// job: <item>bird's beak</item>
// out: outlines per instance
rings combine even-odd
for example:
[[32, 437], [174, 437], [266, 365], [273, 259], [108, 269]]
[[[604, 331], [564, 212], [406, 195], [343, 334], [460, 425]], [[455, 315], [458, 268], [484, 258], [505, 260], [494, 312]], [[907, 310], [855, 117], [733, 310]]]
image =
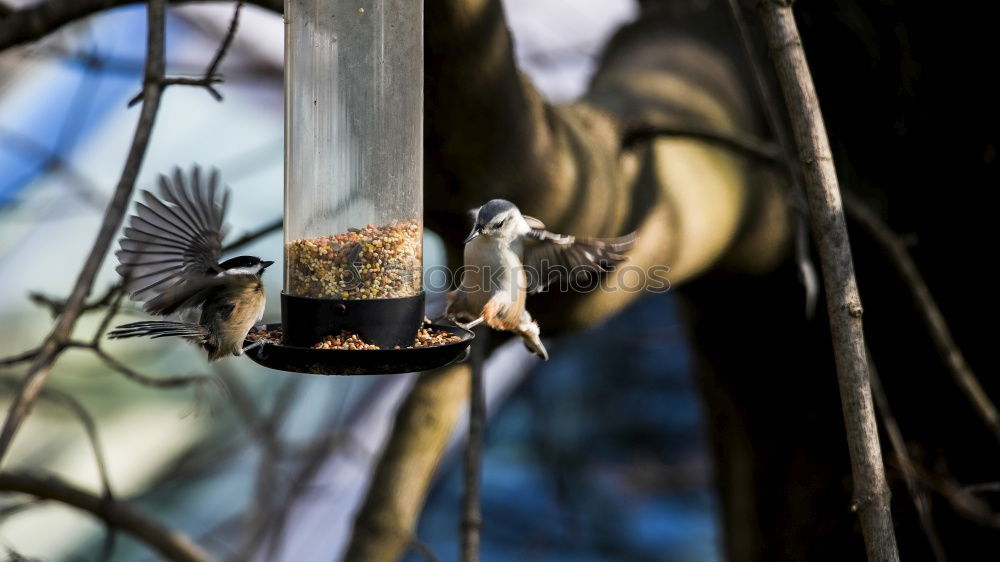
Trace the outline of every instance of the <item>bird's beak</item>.
[[466, 238], [463, 243], [466, 244], [470, 242], [474, 239], [478, 237], [482, 232], [482, 227], [477, 224]]
[[262, 261], [261, 264], [261, 268], [262, 270], [274, 264], [274, 261]]

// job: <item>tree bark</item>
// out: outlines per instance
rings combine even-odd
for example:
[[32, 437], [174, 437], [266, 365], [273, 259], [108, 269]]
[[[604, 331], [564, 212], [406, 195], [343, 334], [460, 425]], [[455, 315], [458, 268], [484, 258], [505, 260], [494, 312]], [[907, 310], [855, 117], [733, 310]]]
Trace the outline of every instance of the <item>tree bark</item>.
[[443, 454], [468, 393], [469, 368], [464, 364], [422, 374], [397, 412], [394, 426], [374, 473], [365, 499], [355, 520], [353, 535], [343, 560], [351, 562], [388, 561], [401, 559], [412, 541], [415, 525], [423, 504], [428, 487]]
[[872, 400], [862, 322], [862, 307], [857, 287], [838, 180], [818, 100], [789, 1], [760, 2], [759, 10], [790, 115], [795, 139], [803, 166], [814, 239], [818, 247], [825, 288], [833, 345], [854, 481], [854, 497], [851, 509], [859, 514], [869, 561], [893, 562], [899, 559], [890, 510], [890, 492], [886, 482]]

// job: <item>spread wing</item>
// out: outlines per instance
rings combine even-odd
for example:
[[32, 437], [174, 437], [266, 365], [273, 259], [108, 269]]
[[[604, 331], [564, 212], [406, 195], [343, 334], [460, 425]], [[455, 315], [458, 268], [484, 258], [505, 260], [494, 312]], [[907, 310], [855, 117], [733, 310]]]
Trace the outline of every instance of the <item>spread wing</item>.
[[228, 202], [228, 189], [220, 189], [217, 170], [212, 170], [206, 180], [196, 165], [187, 176], [177, 167], [171, 178], [161, 175], [159, 179], [159, 196], [145, 190], [125, 228], [116, 253], [120, 263], [117, 270], [123, 279], [124, 286], [134, 300], [146, 303], [144, 310], [158, 314], [168, 314], [178, 309], [196, 305], [197, 296], [203, 293], [217, 273], [225, 233], [224, 218]]
[[[634, 246], [637, 236], [633, 233], [620, 237], [607, 239], [589, 238], [578, 238], [534, 228], [524, 236], [523, 263], [526, 269], [528, 284], [528, 293], [533, 294], [543, 290], [554, 281], [561, 278], [574, 280], [581, 276], [604, 273], [613, 270], [616, 265], [627, 259], [625, 254]], [[536, 218], [528, 222], [531, 227], [542, 224]]]

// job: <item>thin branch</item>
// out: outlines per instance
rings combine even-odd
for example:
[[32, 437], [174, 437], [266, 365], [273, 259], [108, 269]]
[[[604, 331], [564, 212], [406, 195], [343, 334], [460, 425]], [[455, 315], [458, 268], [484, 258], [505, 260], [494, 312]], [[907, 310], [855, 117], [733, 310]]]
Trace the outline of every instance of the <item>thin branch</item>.
[[872, 400], [862, 322], [862, 307], [857, 287], [839, 187], [830, 147], [818, 100], [790, 3], [786, 0], [771, 0], [758, 3], [758, 9], [785, 98], [801, 160], [810, 210], [813, 235], [819, 250], [821, 268], [825, 283], [828, 311], [854, 484], [853, 510], [859, 514], [869, 562], [897, 562], [899, 558], [890, 509], [890, 491], [886, 482]]
[[[76, 0], [69, 2], [62, 0], [44, 0], [12, 12], [0, 20], [0, 51], [18, 45], [38, 40], [48, 35], [66, 24], [121, 6], [142, 3], [143, 0]], [[283, 13], [283, 0], [249, 0], [250, 3], [279, 14]], [[219, 0], [174, 0], [173, 4], [192, 3], [207, 3]]]
[[[244, 1], [238, 0], [228, 30], [222, 41], [219, 45], [213, 58], [203, 74], [200, 78], [174, 77], [165, 77], [160, 80], [161, 86], [165, 88], [172, 85], [181, 85], [202, 87], [218, 102], [223, 101], [223, 95], [213, 86], [224, 81], [217, 71], [219, 66], [226, 55], [234, 39], [238, 26], [240, 14]], [[141, 92], [128, 102], [127, 106], [132, 107], [141, 100], [142, 96]]]
[[1000, 530], [1000, 514], [993, 511], [989, 503], [973, 495], [955, 481], [943, 475], [932, 473], [918, 466], [916, 472], [920, 479], [946, 499], [957, 514], [982, 526]]
[[480, 500], [486, 409], [486, 401], [483, 377], [483, 367], [488, 345], [488, 331], [481, 327], [476, 329], [476, 339], [473, 344], [474, 348], [470, 357], [469, 430], [464, 459], [464, 484], [462, 506], [461, 533], [461, 561], [466, 562], [476, 562], [479, 558], [480, 534], [482, 523]]
[[[222, 95], [213, 85], [223, 82], [223, 78], [217, 73], [218, 68], [228, 51], [232, 43], [238, 28], [239, 18], [244, 1], [238, 0], [228, 30], [206, 70], [200, 78], [176, 77], [163, 77], [159, 79], [161, 87], [165, 88], [172, 85], [181, 85], [203, 87], [216, 101], [220, 102], [224, 99]], [[141, 92], [128, 101], [127, 107], [132, 107], [142, 99]]]
[[0, 367], [12, 366], [21, 363], [30, 361], [36, 358], [41, 351], [41, 348], [37, 348], [4, 358], [0, 358]]
[[970, 493], [996, 492], [1000, 492], [1000, 482], [986, 482], [988, 483], [983, 483], [965, 486], [964, 491]]
[[245, 530], [243, 544], [234, 559], [245, 560], [252, 558], [253, 553], [267, 540], [269, 526], [277, 514], [278, 500], [277, 488], [279, 484], [279, 464], [285, 455], [286, 448], [279, 437], [285, 409], [290, 405], [299, 378], [291, 378], [279, 392], [271, 412], [267, 417], [261, 416], [246, 388], [232, 372], [220, 366], [219, 373], [231, 391], [232, 400], [246, 428], [261, 448], [254, 501], [247, 520], [243, 526]]
[[224, 249], [225, 252], [231, 252], [247, 245], [282, 229], [283, 220], [281, 217], [256, 229], [247, 233], [226, 245]]
[[225, 57], [233, 41], [238, 28], [240, 14], [244, 4], [244, 0], [238, 0], [227, 32], [222, 42], [219, 46], [211, 62], [205, 72], [205, 77], [212, 77], [217, 75], [218, 68]]
[[[29, 300], [36, 305], [47, 308], [55, 319], [64, 312], [66, 308], [67, 301], [54, 299], [38, 292], [31, 292], [29, 295]], [[109, 287], [107, 291], [100, 297], [91, 302], [84, 305], [81, 310], [82, 314], [104, 307], [110, 304], [121, 287], [121, 283], [115, 283]]]
[[17, 472], [0, 473], [0, 490], [27, 494], [41, 499], [52, 500], [86, 511], [114, 526], [121, 529], [170, 560], [188, 562], [209, 562], [212, 558], [185, 535], [121, 501], [109, 501], [64, 482], [56, 477]]
[[112, 301], [108, 309], [102, 319], [95, 333], [91, 343], [95, 348], [100, 346], [101, 339], [104, 335], [109, 327], [111, 322], [119, 311], [126, 293], [120, 289]]
[[281, 545], [281, 539], [284, 533], [292, 508], [309, 488], [312, 481], [332, 453], [342, 446], [358, 446], [351, 434], [345, 432], [338, 428], [319, 436], [310, 443], [302, 455], [303, 459], [298, 470], [289, 481], [290, 487], [278, 505], [275, 513], [271, 515], [271, 520], [267, 537], [267, 554], [265, 558], [269, 560], [277, 559], [277, 554]]
[[441, 558], [430, 548], [430, 546], [415, 537], [412, 537], [411, 542], [411, 548], [414, 553], [426, 562], [442, 562]]
[[[84, 430], [90, 443], [93, 452], [98, 473], [100, 479], [104, 497], [114, 499], [109, 475], [95, 420], [82, 403], [70, 394], [51, 388], [45, 388], [40, 395], [40, 398], [61, 406], [77, 418]], [[16, 390], [18, 386], [17, 381], [7, 377], [0, 378], [0, 383], [12, 390]]]
[[33, 497], [25, 500], [11, 503], [0, 507], [0, 522], [2, 522], [8, 518], [23, 512], [45, 504], [46, 500]]
[[945, 552], [935, 528], [930, 510], [930, 501], [926, 492], [918, 482], [918, 478], [915, 466], [909, 454], [900, 428], [892, 412], [878, 372], [870, 358], [869, 352], [869, 369], [873, 397], [895, 455], [902, 476], [917, 513], [920, 524], [928, 541], [936, 561], [941, 562], [947, 559]]
[[791, 192], [793, 207], [796, 211], [794, 239], [795, 258], [800, 278], [805, 290], [805, 310], [807, 318], [812, 318], [818, 298], [819, 286], [818, 276], [810, 252], [808, 225], [809, 221], [805, 190], [801, 180], [801, 173], [795, 161], [793, 144], [780, 113], [781, 106], [758, 59], [758, 52], [752, 36], [749, 23], [738, 0], [729, 0], [730, 10], [737, 27], [759, 99], [768, 127], [780, 146], [782, 163], [788, 172], [788, 178], [792, 188]]
[[61, 156], [59, 147], [53, 150], [29, 136], [18, 131], [0, 127], [0, 143], [4, 144], [18, 152], [32, 155], [40, 160], [42, 169], [50, 169], [62, 174], [68, 180], [67, 184], [81, 199], [86, 204], [96, 209], [102, 208], [103, 196], [86, 176], [69, 163]]
[[107, 366], [131, 380], [145, 386], [161, 389], [172, 389], [184, 387], [194, 384], [208, 384], [214, 381], [213, 377], [205, 375], [185, 375], [166, 377], [152, 377], [141, 373], [125, 365], [99, 347], [88, 344], [77, 344], [73, 347], [83, 347], [91, 349]]
[[848, 196], [844, 199], [847, 213], [862, 226], [879, 245], [904, 282], [914, 302], [916, 308], [930, 335], [936, 350], [957, 384], [996, 439], [1000, 442], [1000, 413], [983, 388], [954, 339], [942, 313], [902, 240], [869, 208], [854, 197]]
[[1, 463], [17, 430], [27, 415], [47, 379], [53, 365], [70, 337], [84, 306], [86, 298], [92, 289], [96, 275], [123, 220], [149, 141], [161, 98], [162, 88], [157, 81], [164, 73], [165, 19], [163, 0], [150, 0], [147, 11], [148, 28], [147, 55], [143, 93], [143, 105], [125, 165], [113, 197], [109, 203], [96, 240], [74, 286], [66, 306], [23, 380], [21, 389], [9, 410], [0, 435], [0, 461]]
[[[241, 248], [269, 235], [281, 230], [284, 220], [280, 217], [246, 233], [224, 247], [224, 252], [231, 252]], [[86, 313], [109, 306], [119, 294], [122, 286], [119, 281], [109, 287], [100, 297], [84, 305], [81, 313]], [[54, 317], [58, 317], [66, 309], [66, 301], [53, 298], [37, 292], [29, 293], [29, 299], [35, 304], [47, 308]], [[4, 360], [0, 360], [0, 366], [5, 365]]]

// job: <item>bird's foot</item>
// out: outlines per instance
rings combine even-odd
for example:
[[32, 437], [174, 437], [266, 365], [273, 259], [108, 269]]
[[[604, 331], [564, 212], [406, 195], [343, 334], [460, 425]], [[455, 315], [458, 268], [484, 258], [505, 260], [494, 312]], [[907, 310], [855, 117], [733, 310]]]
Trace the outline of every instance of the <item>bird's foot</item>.
[[471, 330], [475, 327], [484, 322], [485, 318], [481, 316], [476, 319], [472, 321], [467, 323], [455, 322], [456, 325], [466, 330]]
[[252, 350], [267, 344], [276, 344], [280, 343], [279, 341], [271, 338], [262, 337], [251, 344], [242, 348], [240, 355], [244, 354]]

